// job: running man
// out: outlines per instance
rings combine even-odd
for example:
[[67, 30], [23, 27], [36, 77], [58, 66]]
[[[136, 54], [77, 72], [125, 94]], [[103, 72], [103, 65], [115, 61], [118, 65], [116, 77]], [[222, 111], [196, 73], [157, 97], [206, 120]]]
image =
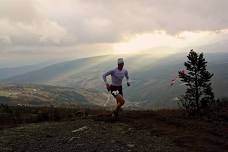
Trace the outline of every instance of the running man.
[[[119, 58], [117, 62], [118, 63], [118, 67], [114, 69], [107, 72], [108, 73], [103, 74], [103, 79], [106, 84], [106, 87], [108, 91], [111, 91], [111, 94], [115, 97], [117, 104], [117, 105], [114, 111], [113, 110], [113, 115], [116, 119], [118, 117], [118, 113], [123, 105], [124, 105], [125, 101], [123, 97], [122, 82], [123, 78], [126, 77], [127, 81], [127, 86], [130, 86], [129, 78], [127, 70], [123, 68], [124, 66], [124, 62], [123, 58]], [[108, 76], [111, 75], [112, 82], [111, 85], [108, 83], [106, 77]]]

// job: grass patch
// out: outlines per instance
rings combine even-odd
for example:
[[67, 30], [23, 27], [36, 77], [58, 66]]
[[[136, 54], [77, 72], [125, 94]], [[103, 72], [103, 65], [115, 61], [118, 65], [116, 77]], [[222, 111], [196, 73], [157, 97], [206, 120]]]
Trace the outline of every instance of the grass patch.
[[0, 107], [0, 119], [1, 125], [8, 125], [26, 123], [33, 123], [49, 121], [58, 121], [73, 120], [86, 116], [86, 111], [78, 108], [73, 108], [49, 107], [40, 107], [20, 106], [9, 106], [5, 104], [1, 104]]

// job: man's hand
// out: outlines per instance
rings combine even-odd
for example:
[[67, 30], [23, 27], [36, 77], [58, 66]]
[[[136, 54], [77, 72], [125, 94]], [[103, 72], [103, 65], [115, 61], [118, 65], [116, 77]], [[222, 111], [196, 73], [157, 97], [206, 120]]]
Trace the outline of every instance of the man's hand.
[[129, 87], [130, 86], [130, 82], [127, 82], [127, 86]]
[[110, 90], [110, 86], [107, 82], [106, 84], [106, 87], [109, 92]]

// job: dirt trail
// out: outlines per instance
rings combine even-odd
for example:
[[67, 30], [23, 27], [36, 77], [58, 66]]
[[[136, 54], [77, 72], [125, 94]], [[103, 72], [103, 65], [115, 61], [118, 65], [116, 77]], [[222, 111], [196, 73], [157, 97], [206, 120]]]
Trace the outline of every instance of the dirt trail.
[[164, 116], [162, 118], [160, 115], [153, 112], [138, 112], [133, 111], [129, 112], [122, 112], [122, 118], [118, 121], [114, 122], [110, 121], [99, 121], [92, 117], [84, 118], [80, 118], [74, 121], [62, 122], [50, 122], [21, 125], [17, 127], [0, 130], [0, 152], [8, 152], [12, 151], [21, 152], [63, 152], [74, 151], [99, 152], [120, 151], [124, 152], [131, 151], [145, 152], [154, 151], [166, 152], [170, 151], [174, 152], [193, 151], [209, 151], [207, 152], [217, 151], [221, 152], [227, 150], [228, 148], [227, 124], [216, 124], [204, 122], [200, 122], [196, 120], [189, 120], [169, 118]]

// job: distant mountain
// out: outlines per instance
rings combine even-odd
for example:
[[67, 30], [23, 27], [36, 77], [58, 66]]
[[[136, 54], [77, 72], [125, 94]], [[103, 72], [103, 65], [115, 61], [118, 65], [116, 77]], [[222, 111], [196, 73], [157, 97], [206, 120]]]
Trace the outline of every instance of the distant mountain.
[[[48, 86], [46, 85], [32, 85], [34, 84], [27, 85], [10, 84], [6, 85], [0, 85], [0, 104], [16, 105], [35, 106], [71, 106], [69, 107], [76, 106], [85, 107], [85, 106], [89, 107], [94, 106], [99, 106], [104, 104], [98, 101], [102, 99], [96, 91], [79, 89], [72, 88], [66, 87]], [[91, 100], [91, 96], [97, 96], [99, 100]], [[104, 102], [104, 98], [102, 101]]]
[[[125, 56], [126, 67], [129, 71], [130, 76], [132, 80], [132, 86], [127, 89], [125, 80], [123, 84], [125, 97], [134, 105], [139, 106], [156, 108], [171, 107], [175, 107], [177, 102], [177, 97], [184, 93], [184, 86], [178, 80], [174, 86], [170, 86], [170, 81], [176, 77], [178, 71], [184, 68], [183, 62], [187, 60], [186, 54], [176, 54], [162, 58], [156, 58], [149, 54], [140, 55]], [[36, 71], [29, 72], [25, 74], [12, 77], [3, 81], [5, 83], [19, 83], [44, 84], [68, 87], [90, 89], [94, 89], [101, 94], [108, 93], [105, 89], [103, 81], [101, 77], [104, 72], [116, 67], [116, 60], [118, 56], [101, 56], [97, 57], [93, 57], [80, 59], [51, 65]], [[219, 97], [227, 96], [228, 82], [228, 54], [224, 53], [218, 53], [216, 54], [206, 54], [206, 60], [209, 62], [208, 67], [209, 71], [215, 74], [213, 81], [213, 85], [216, 95]]]
[[6, 79], [12, 77], [19, 75], [25, 74], [25, 73], [38, 70], [39, 69], [41, 69], [49, 65], [53, 64], [53, 62], [44, 62], [46, 63], [42, 63], [31, 65], [27, 65], [16, 67], [10, 67], [0, 68], [0, 80]]

